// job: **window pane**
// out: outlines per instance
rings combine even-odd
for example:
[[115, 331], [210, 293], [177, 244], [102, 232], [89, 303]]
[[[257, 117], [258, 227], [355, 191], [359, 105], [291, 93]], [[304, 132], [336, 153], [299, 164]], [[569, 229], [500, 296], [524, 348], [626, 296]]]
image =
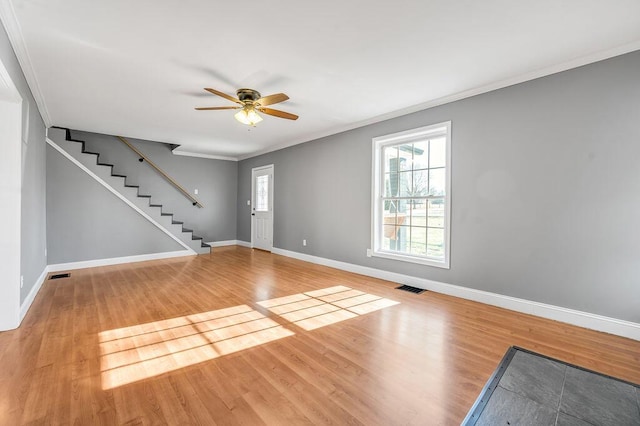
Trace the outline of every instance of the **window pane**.
[[383, 218], [383, 243], [382, 245], [385, 250], [403, 251], [406, 244], [406, 239], [410, 233], [406, 230], [409, 220], [406, 213], [395, 211], [396, 205], [399, 208], [403, 208], [399, 200], [385, 200], [385, 202], [389, 202], [391, 206], [391, 210], [385, 210]]
[[[381, 249], [387, 251], [391, 250], [390, 249], [391, 239], [384, 236], [383, 236], [382, 240]], [[386, 235], [386, 231], [385, 234], [383, 235]]]
[[427, 256], [432, 257], [444, 259], [444, 229], [434, 228], [427, 228]]
[[427, 228], [415, 227], [411, 227], [410, 253], [415, 255], [419, 255], [423, 256], [427, 254], [426, 238]]
[[412, 144], [406, 144], [404, 145], [399, 145], [398, 148], [399, 161], [398, 168], [399, 171], [403, 171], [412, 170], [413, 152]]
[[256, 176], [256, 199], [255, 210], [260, 212], [264, 212], [268, 211], [269, 206], [268, 205], [269, 194], [268, 193], [269, 188], [268, 181], [269, 175]]
[[397, 231], [396, 236], [396, 240], [391, 242], [392, 247], [390, 248], [393, 250], [402, 253], [408, 253], [408, 247], [410, 239], [410, 227], [404, 225], [406, 217], [402, 216], [402, 217], [398, 216], [398, 224], [403, 224], [396, 227]]
[[430, 195], [440, 196], [445, 194], [445, 169], [437, 169], [429, 171], [429, 191]]
[[410, 226], [427, 227], [426, 212], [426, 201], [423, 199], [413, 199], [409, 201], [411, 214], [410, 219], [411, 217]]
[[444, 228], [444, 199], [440, 198], [436, 199], [432, 199], [428, 201], [427, 212], [428, 210], [428, 220], [427, 225], [430, 227]]
[[430, 163], [429, 167], [432, 168], [442, 167], [446, 167], [446, 140], [443, 136], [442, 138], [438, 138], [430, 140]]
[[392, 192], [392, 187], [394, 184], [397, 188], [397, 173], [392, 174], [388, 173], [386, 173], [384, 177], [384, 183], [383, 196], [386, 197], [393, 197], [397, 196], [397, 194]]
[[428, 162], [429, 153], [428, 148], [428, 141], [424, 141], [422, 142], [417, 142], [413, 144], [413, 170], [418, 170], [425, 169], [429, 167]]
[[384, 215], [385, 217], [391, 214], [395, 216], [395, 214], [398, 210], [399, 206], [399, 200], [395, 199], [385, 199], [387, 200], [383, 200], [383, 209]]
[[397, 215], [395, 208], [395, 200], [385, 200], [384, 212], [383, 221], [383, 235], [385, 239], [396, 239], [396, 235], [397, 231], [396, 229]]
[[384, 172], [388, 173], [392, 171], [389, 166], [392, 162], [397, 165], [398, 150], [396, 146], [388, 147], [383, 148], [383, 154], [384, 162], [383, 164]]
[[428, 182], [429, 172], [426, 170], [413, 171], [413, 179], [411, 188], [410, 195], [414, 197], [419, 196], [423, 197], [428, 195]]
[[388, 196], [394, 197], [399, 196], [401, 189], [401, 183], [399, 180], [398, 171], [405, 167], [406, 159], [398, 157], [399, 154], [397, 146], [392, 148], [386, 147], [385, 162], [384, 166], [387, 173], [385, 173], [385, 191]]
[[406, 171], [398, 173], [398, 179], [399, 197], [409, 197], [413, 196], [412, 191], [412, 173], [414, 172], [409, 171]]

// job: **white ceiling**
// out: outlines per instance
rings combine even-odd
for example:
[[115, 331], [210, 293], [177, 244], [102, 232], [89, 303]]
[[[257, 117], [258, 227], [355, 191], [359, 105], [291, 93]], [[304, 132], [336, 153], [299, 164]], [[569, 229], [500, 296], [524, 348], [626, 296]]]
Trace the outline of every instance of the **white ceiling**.
[[[47, 124], [109, 134], [180, 144], [180, 151], [238, 159], [324, 136], [448, 101], [635, 50], [640, 48], [640, 0], [548, 0], [526, 1], [500, 0], [400, 0], [396, 1], [330, 0], [312, 2], [295, 0], [250, 1], [194, 0], [173, 1], [2, 0], [1, 15]], [[253, 129], [233, 120], [233, 111], [194, 111], [195, 106], [232, 106], [231, 102], [203, 91], [206, 86], [234, 95], [237, 88], [248, 87], [267, 95], [284, 91], [291, 100], [272, 106], [301, 116], [296, 122], [268, 116]]]

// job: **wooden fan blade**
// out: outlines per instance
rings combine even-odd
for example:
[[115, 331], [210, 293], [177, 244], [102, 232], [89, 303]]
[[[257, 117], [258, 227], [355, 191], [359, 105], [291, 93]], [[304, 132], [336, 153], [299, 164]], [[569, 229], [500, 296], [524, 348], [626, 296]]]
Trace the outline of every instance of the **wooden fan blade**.
[[258, 108], [259, 111], [264, 113], [270, 115], [291, 120], [296, 120], [299, 118], [297, 115], [278, 110], [267, 108]]
[[243, 107], [230, 106], [226, 106], [228, 107], [196, 107], [195, 110], [222, 110], [235, 109], [239, 109]]
[[203, 89], [211, 93], [219, 96], [229, 100], [236, 103], [243, 105], [243, 103], [238, 99], [225, 93], [216, 90], [211, 88], [207, 88]]
[[256, 101], [259, 105], [264, 106], [270, 105], [282, 102], [288, 100], [289, 98], [286, 94], [280, 93], [276, 94], [275, 94], [267, 96], [261, 98]]

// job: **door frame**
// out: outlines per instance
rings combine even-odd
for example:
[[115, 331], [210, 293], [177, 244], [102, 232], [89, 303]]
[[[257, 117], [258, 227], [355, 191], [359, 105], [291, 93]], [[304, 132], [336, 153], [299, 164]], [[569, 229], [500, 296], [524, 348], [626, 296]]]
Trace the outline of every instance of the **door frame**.
[[0, 220], [4, 223], [3, 240], [0, 244], [0, 265], [6, 277], [0, 283], [0, 331], [15, 329], [20, 325], [21, 294], [21, 219], [22, 181], [22, 164], [23, 100], [2, 61], [0, 59], [0, 143], [3, 154], [0, 159], [0, 178], [4, 184], [0, 195], [0, 201], [4, 204], [0, 211]]
[[254, 234], [255, 222], [254, 210], [255, 202], [255, 176], [256, 172], [270, 169], [271, 173], [270, 189], [271, 191], [271, 233], [270, 231], [271, 238], [270, 251], [273, 251], [273, 234], [275, 215], [275, 170], [274, 163], [262, 166], [251, 168], [251, 202], [250, 211], [251, 215], [250, 218], [251, 248], [255, 248]]

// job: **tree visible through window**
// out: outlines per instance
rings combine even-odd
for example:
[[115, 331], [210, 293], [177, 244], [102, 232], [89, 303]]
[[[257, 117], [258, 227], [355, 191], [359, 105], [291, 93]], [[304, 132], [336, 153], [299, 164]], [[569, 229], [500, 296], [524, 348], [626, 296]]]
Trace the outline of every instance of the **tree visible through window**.
[[388, 257], [445, 267], [449, 266], [449, 220], [450, 122], [440, 124], [391, 135], [374, 138], [374, 194], [373, 255]]

